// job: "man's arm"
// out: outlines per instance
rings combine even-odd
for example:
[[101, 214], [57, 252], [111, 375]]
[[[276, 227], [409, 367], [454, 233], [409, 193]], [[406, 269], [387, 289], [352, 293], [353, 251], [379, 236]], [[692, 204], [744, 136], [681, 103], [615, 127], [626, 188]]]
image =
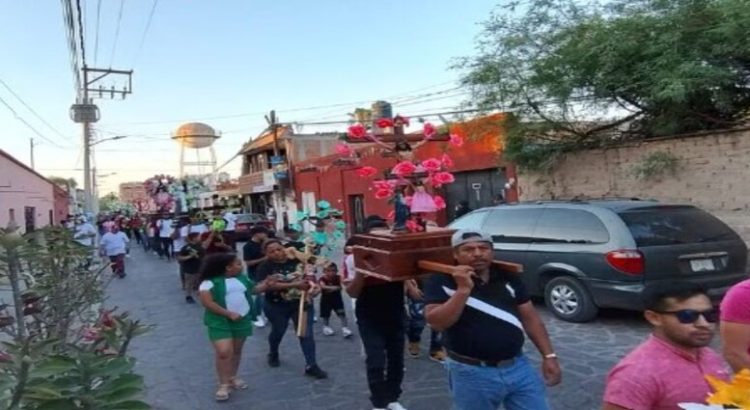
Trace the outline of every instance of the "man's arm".
[[444, 331], [451, 327], [458, 321], [462, 314], [474, 284], [472, 278], [474, 272], [472, 268], [468, 266], [455, 266], [452, 274], [457, 286], [455, 293], [445, 302], [441, 304], [428, 304], [425, 309], [425, 319], [432, 329], [439, 331]]
[[355, 270], [353, 279], [352, 279], [345, 284], [345, 289], [348, 295], [353, 298], [357, 298], [361, 293], [364, 287], [365, 283], [365, 275]]
[[542, 356], [542, 372], [547, 385], [554, 386], [561, 382], [562, 375], [557, 358], [547, 356], [554, 353], [550, 339], [545, 326], [535, 309], [532, 303], [529, 301], [518, 305], [519, 316], [524, 329]]
[[750, 346], [750, 324], [738, 323], [736, 322], [722, 321], [720, 325], [720, 329], [722, 345], [722, 353], [724, 358], [734, 371], [738, 372], [743, 369], [750, 369], [750, 354], [747, 353]]

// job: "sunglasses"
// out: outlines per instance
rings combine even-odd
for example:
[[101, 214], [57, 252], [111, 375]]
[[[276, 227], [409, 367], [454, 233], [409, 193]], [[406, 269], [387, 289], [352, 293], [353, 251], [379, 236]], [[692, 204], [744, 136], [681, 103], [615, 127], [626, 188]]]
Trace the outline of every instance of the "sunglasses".
[[703, 316], [706, 321], [710, 323], [715, 323], [719, 321], [719, 309], [712, 309], [704, 311], [700, 311], [691, 309], [683, 309], [685, 310], [671, 311], [662, 311], [657, 313], [674, 315], [680, 323], [685, 324], [690, 324], [694, 323], [698, 320], [700, 316]]

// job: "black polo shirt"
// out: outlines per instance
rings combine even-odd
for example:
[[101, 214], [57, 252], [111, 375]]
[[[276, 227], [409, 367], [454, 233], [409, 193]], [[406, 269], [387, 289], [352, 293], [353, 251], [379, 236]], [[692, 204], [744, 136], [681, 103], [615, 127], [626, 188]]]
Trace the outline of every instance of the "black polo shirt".
[[[516, 325], [520, 323], [518, 306], [530, 300], [527, 290], [519, 278], [501, 271], [493, 267], [490, 272], [490, 281], [484, 285], [477, 281], [469, 297], [478, 302], [478, 307], [471, 306], [468, 301], [458, 321], [444, 332], [444, 343], [447, 349], [461, 355], [481, 360], [492, 361], [510, 359], [521, 353], [525, 338], [523, 329]], [[457, 287], [452, 276], [444, 274], [434, 274], [425, 281], [425, 304], [442, 304], [448, 300]], [[484, 312], [482, 309], [497, 312], [501, 316], [505, 316], [506, 320], [501, 319]]]

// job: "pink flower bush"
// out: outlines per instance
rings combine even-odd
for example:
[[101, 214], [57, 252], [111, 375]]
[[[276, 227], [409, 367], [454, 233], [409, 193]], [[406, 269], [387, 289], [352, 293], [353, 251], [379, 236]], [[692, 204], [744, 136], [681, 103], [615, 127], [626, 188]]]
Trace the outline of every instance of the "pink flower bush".
[[392, 190], [395, 186], [395, 181], [381, 180], [375, 180], [377, 181], [373, 181], [373, 187], [377, 190]]
[[376, 168], [369, 166], [363, 166], [356, 171], [358, 176], [364, 178], [370, 177], [375, 175], [378, 172]]
[[85, 329], [84, 329], [82, 333], [83, 339], [84, 341], [89, 342], [94, 342], [99, 339], [101, 334], [100, 330], [94, 327], [89, 327]]
[[353, 152], [352, 148], [347, 144], [342, 143], [338, 143], [335, 147], [335, 152], [340, 155], [344, 155], [347, 156], [352, 154]]
[[447, 154], [443, 154], [441, 157], [441, 161], [444, 167], [449, 168], [453, 167], [454, 165], [454, 163], [451, 157]]
[[367, 130], [365, 126], [361, 124], [358, 123], [353, 125], [348, 128], [348, 132], [347, 133], [351, 138], [360, 139], [365, 138], [367, 134]]
[[443, 165], [441, 161], [435, 158], [430, 158], [423, 161], [422, 161], [421, 165], [424, 169], [425, 171], [430, 172], [436, 172], [441, 170]]
[[376, 121], [376, 125], [380, 128], [386, 128], [393, 127], [395, 122], [391, 119], [387, 118], [381, 118]]
[[451, 183], [455, 181], [454, 177], [451, 173], [447, 172], [437, 172], [431, 176], [431, 182], [434, 187], [440, 187], [443, 185]]
[[457, 147], [461, 147], [463, 145], [464, 141], [463, 137], [460, 136], [456, 134], [451, 134], [450, 137], [450, 142], [449, 140], [450, 145]]
[[423, 132], [425, 139], [430, 139], [436, 135], [437, 134], [437, 130], [435, 126], [428, 122], [424, 124], [423, 128]]
[[442, 196], [437, 195], [433, 195], [433, 200], [437, 209], [445, 209], [446, 207], [446, 203]]
[[374, 195], [376, 199], [385, 199], [391, 197], [394, 193], [394, 191], [389, 189], [377, 189]]
[[413, 174], [416, 169], [416, 167], [412, 162], [408, 161], [402, 161], [392, 168], [392, 173], [400, 177], [404, 177]]

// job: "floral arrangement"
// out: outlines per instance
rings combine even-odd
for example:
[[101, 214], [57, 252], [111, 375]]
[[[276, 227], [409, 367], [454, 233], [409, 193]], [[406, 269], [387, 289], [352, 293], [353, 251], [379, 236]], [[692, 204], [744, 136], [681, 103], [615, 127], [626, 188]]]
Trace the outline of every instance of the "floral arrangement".
[[[428, 122], [423, 124], [422, 139], [412, 144], [405, 138], [393, 143], [384, 142], [382, 136], [374, 133], [361, 123], [350, 125], [347, 135], [352, 139], [376, 143], [385, 150], [396, 154], [398, 161], [386, 174], [384, 178], [373, 179], [372, 188], [375, 198], [387, 200], [394, 204], [394, 210], [390, 216], [395, 220], [394, 231], [405, 230], [411, 232], [423, 231], [426, 226], [425, 215], [434, 213], [446, 207], [444, 198], [434, 193], [436, 189], [453, 182], [455, 178], [448, 170], [454, 166], [451, 157], [445, 153], [437, 158], [430, 158], [420, 161], [414, 160], [413, 151], [424, 143], [431, 141], [438, 135], [438, 129], [432, 124]], [[380, 129], [400, 128], [411, 124], [408, 118], [399, 115], [392, 119], [388, 118], [377, 119], [374, 123]], [[357, 171], [358, 177], [371, 178], [378, 174], [378, 170], [370, 166], [362, 166]], [[347, 143], [340, 143], [336, 148], [336, 152], [344, 156], [352, 156], [355, 152]], [[463, 137], [452, 133], [449, 138], [450, 147], [459, 147], [463, 145]]]
[[144, 186], [148, 194], [154, 202], [159, 212], [187, 212], [191, 204], [198, 198], [198, 194], [209, 190], [200, 177], [188, 176], [183, 179], [178, 179], [168, 175], [161, 174], [150, 178], [144, 182]]
[[679, 406], [685, 410], [710, 410], [733, 409], [750, 409], [750, 370], [744, 369], [735, 375], [731, 383], [707, 374], [706, 379], [714, 390], [714, 393], [710, 394], [707, 400], [708, 405], [693, 403], [684, 403]]
[[340, 219], [344, 212], [331, 207], [328, 201], [322, 200], [316, 203], [317, 209], [313, 217], [307, 212], [297, 212], [297, 223], [292, 225], [292, 228], [302, 232], [302, 223], [307, 221], [315, 226], [315, 230], [308, 233], [304, 239], [306, 246], [306, 251], [312, 255], [328, 259], [336, 247], [335, 244], [343, 240], [345, 236], [346, 223]]

